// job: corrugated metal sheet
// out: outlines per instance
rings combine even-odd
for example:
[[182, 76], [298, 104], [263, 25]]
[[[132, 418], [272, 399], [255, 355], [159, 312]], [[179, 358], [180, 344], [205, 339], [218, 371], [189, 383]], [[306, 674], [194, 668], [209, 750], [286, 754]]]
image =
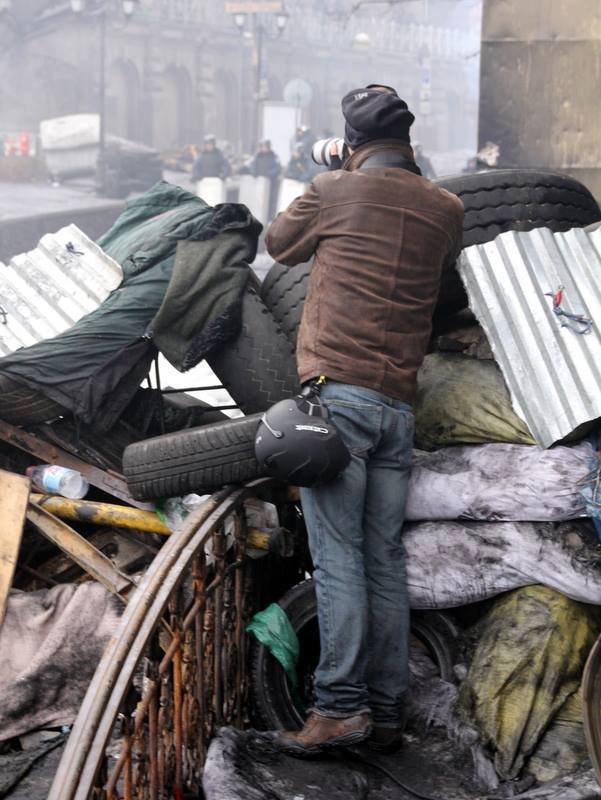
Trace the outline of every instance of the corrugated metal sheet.
[[122, 281], [122, 268], [74, 225], [69, 225], [52, 234], [43, 236], [36, 249], [14, 257], [7, 265], [0, 262], [0, 356], [8, 354], [21, 347], [31, 345], [38, 341], [53, 337], [72, 326], [75, 322], [98, 307]]
[[[471, 307], [484, 328], [510, 391], [515, 411], [526, 421], [537, 441], [546, 447], [563, 438], [584, 423], [601, 417], [601, 230], [590, 232], [580, 229], [555, 234], [542, 228], [527, 232], [509, 232], [499, 235], [493, 242], [466, 248], [459, 261], [459, 270], [468, 292]], [[562, 325], [563, 318], [554, 315], [552, 298], [546, 293], [554, 293], [559, 286], [564, 286], [563, 310], [593, 319], [591, 333], [581, 335]]]

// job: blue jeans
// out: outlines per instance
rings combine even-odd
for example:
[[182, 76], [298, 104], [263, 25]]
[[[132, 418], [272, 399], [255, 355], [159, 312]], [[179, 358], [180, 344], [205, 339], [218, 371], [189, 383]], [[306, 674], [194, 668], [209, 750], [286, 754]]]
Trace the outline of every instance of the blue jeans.
[[409, 606], [406, 582], [405, 557], [401, 536], [410, 470], [414, 428], [414, 419], [411, 407], [375, 391], [357, 386], [328, 381], [322, 388], [321, 396], [351, 454], [351, 463], [335, 481], [318, 487], [301, 490], [302, 505], [315, 569], [314, 576], [318, 605], [321, 651], [320, 661], [315, 673], [315, 710], [329, 716], [349, 716], [370, 709], [375, 723], [386, 728], [400, 726], [403, 721], [403, 697], [408, 685]]

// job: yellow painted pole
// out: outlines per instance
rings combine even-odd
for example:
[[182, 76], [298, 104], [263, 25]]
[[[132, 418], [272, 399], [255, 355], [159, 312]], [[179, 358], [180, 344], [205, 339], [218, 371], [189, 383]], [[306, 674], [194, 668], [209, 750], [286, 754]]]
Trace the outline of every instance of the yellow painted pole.
[[[122, 528], [163, 535], [169, 535], [173, 532], [165, 523], [161, 521], [155, 512], [142, 510], [132, 507], [85, 500], [71, 499], [56, 495], [30, 494], [30, 500], [59, 518], [76, 522]], [[269, 550], [270, 540], [269, 534], [254, 528], [250, 528], [247, 537], [247, 547], [259, 550]]]
[[167, 525], [161, 521], [155, 512], [142, 510], [133, 507], [83, 500], [70, 499], [55, 495], [31, 494], [31, 500], [59, 518], [77, 522], [123, 528], [165, 535], [170, 535], [171, 531]]

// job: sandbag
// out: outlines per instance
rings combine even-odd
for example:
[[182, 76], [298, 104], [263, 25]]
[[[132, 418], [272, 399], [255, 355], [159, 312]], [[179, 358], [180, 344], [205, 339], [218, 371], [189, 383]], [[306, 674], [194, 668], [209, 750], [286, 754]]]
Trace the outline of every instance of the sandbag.
[[526, 424], [513, 410], [509, 393], [501, 372], [495, 362], [451, 353], [432, 353], [426, 357], [418, 376], [418, 392], [414, 407], [416, 425], [415, 444], [418, 449], [429, 450], [457, 444], [478, 444], [495, 442], [534, 445], [535, 441]]
[[554, 780], [562, 775], [575, 770], [587, 760], [588, 752], [583, 725], [583, 700], [581, 686], [576, 693], [568, 697], [543, 735], [534, 753], [530, 758], [527, 764], [527, 771], [535, 777], [541, 783]]
[[587, 477], [594, 452], [591, 443], [585, 442], [573, 447], [556, 447], [548, 451], [538, 446], [498, 444], [444, 448], [434, 452], [414, 451], [406, 512], [406, 520], [425, 520], [454, 519], [498, 521], [560, 521], [585, 516], [585, 501], [581, 493], [581, 485]]
[[[515, 778], [542, 741], [550, 724], [569, 700], [578, 693], [585, 661], [601, 627], [601, 609], [575, 602], [543, 585], [518, 590], [498, 600], [477, 624], [475, 634], [477, 642], [468, 674], [459, 693], [458, 706], [476, 725], [484, 742], [494, 753], [495, 768], [503, 779]], [[569, 756], [565, 765], [557, 763], [558, 772], [568, 772], [574, 765]]]
[[403, 530], [403, 539], [407, 557], [407, 578], [411, 608], [419, 609], [437, 609], [455, 607], [491, 598], [504, 592], [528, 585], [543, 584], [582, 603], [601, 604], [601, 568], [596, 536], [588, 520], [556, 523], [504, 522], [465, 522], [439, 521], [407, 524]]

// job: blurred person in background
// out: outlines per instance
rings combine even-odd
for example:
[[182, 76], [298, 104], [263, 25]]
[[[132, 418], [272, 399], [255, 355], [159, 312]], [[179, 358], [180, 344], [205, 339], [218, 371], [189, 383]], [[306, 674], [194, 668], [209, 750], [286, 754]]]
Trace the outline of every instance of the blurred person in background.
[[215, 135], [210, 134], [204, 137], [203, 149], [196, 159], [193, 166], [192, 175], [193, 179], [198, 180], [215, 177], [225, 179], [230, 173], [230, 163], [221, 150], [217, 146]]
[[313, 164], [309, 156], [306, 154], [302, 143], [297, 143], [293, 148], [290, 160], [285, 171], [284, 177], [301, 182], [305, 183], [311, 180], [314, 174]]
[[265, 139], [260, 141], [257, 151], [250, 162], [240, 172], [250, 174], [256, 177], [264, 177], [270, 180], [269, 218], [272, 219], [275, 214], [275, 210], [277, 202], [278, 186], [279, 178], [282, 170], [280, 161], [276, 153], [272, 149], [270, 139]]

